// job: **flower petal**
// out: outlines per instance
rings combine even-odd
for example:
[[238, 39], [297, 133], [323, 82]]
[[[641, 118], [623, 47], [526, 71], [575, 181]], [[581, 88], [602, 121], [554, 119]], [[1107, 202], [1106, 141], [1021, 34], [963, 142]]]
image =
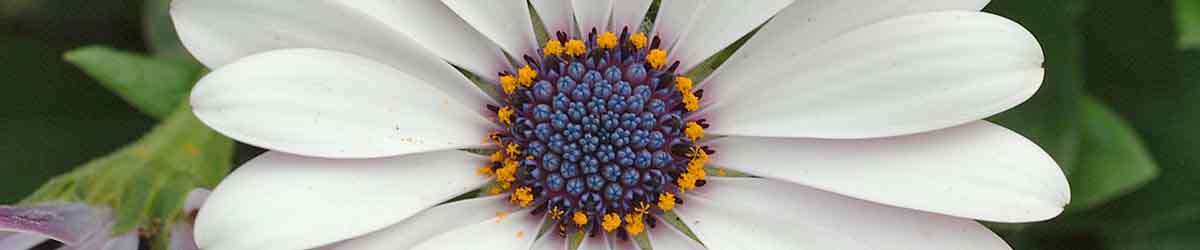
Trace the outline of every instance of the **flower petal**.
[[[531, 215], [530, 210], [526, 209], [513, 212], [498, 221], [494, 218], [476, 222], [433, 237], [411, 249], [416, 250], [464, 250], [489, 249], [531, 249], [539, 229], [542, 224], [544, 216], [537, 216]], [[476, 211], [485, 214], [489, 211]]]
[[171, 15], [183, 43], [196, 58], [210, 68], [215, 69], [250, 55], [272, 50], [291, 48], [318, 48], [351, 53], [373, 59], [401, 70], [417, 78], [422, 79], [458, 99], [476, 106], [481, 110], [488, 97], [460, 73], [440, 58], [409, 37], [375, 18], [358, 10], [371, 7], [364, 1], [301, 1], [291, 2], [223, 0], [179, 0], [172, 2]]
[[688, 193], [686, 197], [686, 205], [676, 208], [677, 213], [706, 246], [712, 249], [937, 249], [994, 249], [1005, 250], [1010, 249], [1003, 240], [981, 225], [969, 220], [886, 206], [837, 195], [790, 183], [754, 178], [711, 178], [707, 186]]
[[531, 250], [569, 250], [569, 243], [565, 238], [560, 236], [555, 232], [548, 230], [536, 240]]
[[343, 242], [324, 247], [325, 250], [375, 250], [410, 249], [418, 244], [435, 236], [455, 229], [489, 220], [496, 221], [499, 215], [511, 213], [514, 208], [507, 203], [507, 197], [498, 195], [453, 202], [431, 208], [421, 212], [405, 220], [373, 233]]
[[465, 21], [502, 48], [515, 58], [519, 58], [523, 55], [537, 55], [536, 50], [538, 46], [532, 27], [532, 22], [526, 0], [491, 0], [487, 1], [469, 0], [442, 0], [446, 5], [455, 12]]
[[690, 27], [698, 13], [702, 11], [707, 2], [720, 0], [690, 0], [688, 1], [661, 1], [656, 18], [655, 19], [652, 38], [654, 36], [661, 38], [661, 44], [660, 48], [666, 49], [670, 49], [676, 42]]
[[981, 220], [1004, 222], [1025, 222], [1049, 219], [1059, 214], [1071, 198], [1065, 177], [1054, 161], [1036, 145], [1021, 136], [1002, 127], [985, 122], [977, 122], [963, 126], [914, 135], [876, 139], [846, 140], [734, 137], [714, 140], [712, 146], [721, 152], [713, 156], [713, 164], [761, 176], [793, 182], [853, 197], [895, 206]]
[[578, 249], [583, 250], [611, 250], [614, 248], [608, 243], [610, 243], [607, 239], [607, 234], [593, 234], [589, 233], [589, 235], [583, 238], [579, 245]]
[[736, 85], [743, 86], [753, 85], [757, 82], [739, 81], [739, 78], [758, 75], [764, 64], [781, 63], [794, 56], [782, 52], [811, 49], [819, 45], [847, 32], [892, 18], [921, 13], [948, 10], [963, 10], [978, 11], [990, 1], [988, 0], [807, 0], [796, 2], [780, 12], [760, 29], [754, 36], [709, 77], [709, 81], [701, 82], [699, 87], [708, 82], [732, 82]]
[[0, 206], [0, 232], [13, 232], [21, 234], [38, 235], [41, 239], [49, 238], [70, 245], [77, 244], [88, 237], [104, 223], [100, 217], [104, 212], [95, 210], [82, 203], [54, 203], [28, 207]]
[[676, 229], [668, 222], [661, 217], [656, 217], [659, 221], [658, 227], [648, 228], [647, 230], [650, 243], [653, 248], [662, 249], [685, 250], [705, 250], [705, 247], [685, 234]]
[[40, 235], [27, 233], [20, 233], [0, 232], [0, 249], [17, 250], [21, 250], [30, 249], [50, 239]]
[[639, 30], [653, 1], [651, 0], [614, 0], [612, 13], [611, 28], [614, 32], [619, 32], [626, 27], [628, 27], [631, 33]]
[[356, 158], [379, 157], [483, 145], [490, 122], [455, 99], [414, 76], [368, 59], [340, 52], [312, 49], [285, 49], [250, 56], [212, 72], [199, 82], [192, 93], [192, 105], [197, 117], [216, 130], [237, 140], [265, 148], [302, 155], [337, 158]]
[[781, 10], [793, 3], [793, 0], [775, 0], [733, 1], [713, 0], [704, 3], [680, 38], [675, 42], [675, 46], [671, 51], [672, 58], [681, 61], [680, 70], [686, 71], [697, 65], [762, 24]]
[[733, 81], [706, 85], [705, 97], [715, 100], [707, 115], [713, 117], [713, 134], [782, 137], [846, 138], [870, 138], [911, 134], [959, 125], [984, 118], [1010, 108], [1029, 98], [1039, 88], [1043, 75], [1041, 49], [1034, 37], [1018, 24], [998, 16], [977, 12], [937, 12], [896, 18], [845, 34], [814, 49], [802, 51], [777, 51], [791, 56], [788, 62], [753, 63], [765, 70], [755, 75], [745, 75]]
[[396, 157], [360, 160], [342, 160], [311, 158], [275, 152], [266, 153], [240, 167], [222, 182], [210, 196], [197, 217], [195, 236], [200, 249], [213, 250], [238, 250], [267, 249], [292, 250], [307, 249], [367, 234], [403, 220], [424, 209], [480, 186], [488, 181], [474, 172], [474, 167], [486, 161], [483, 157], [456, 150], [449, 150]]
[[204, 188], [196, 188], [189, 192], [186, 198], [184, 208], [183, 206], [183, 211], [185, 214], [189, 214], [197, 212], [200, 208], [206, 201], [211, 192], [212, 191]]
[[491, 82], [498, 82], [498, 72], [511, 70], [511, 66], [499, 46], [491, 42], [482, 34], [475, 30], [439, 0], [411, 0], [403, 1], [381, 0], [357, 0], [341, 2], [384, 22], [387, 25], [406, 34], [421, 45], [449, 62]]
[[601, 32], [608, 30], [608, 24], [612, 12], [613, 0], [572, 0], [572, 6], [577, 24], [582, 34], [586, 35], [594, 28]]
[[562, 31], [571, 34], [575, 34], [573, 10], [571, 5], [571, 1], [555, 0], [529, 0], [541, 19], [545, 29], [549, 34], [553, 34], [558, 31]]
[[173, 250], [200, 250], [196, 244], [194, 236], [194, 225], [191, 223], [179, 223], [171, 225], [171, 229], [168, 249]]

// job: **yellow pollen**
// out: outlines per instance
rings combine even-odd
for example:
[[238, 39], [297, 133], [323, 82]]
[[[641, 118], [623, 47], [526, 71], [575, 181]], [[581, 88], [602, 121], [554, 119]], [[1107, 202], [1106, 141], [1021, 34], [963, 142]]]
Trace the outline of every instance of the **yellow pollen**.
[[615, 48], [617, 44], [618, 40], [616, 35], [612, 32], [604, 32], [597, 37], [597, 45], [601, 48], [608, 49]]
[[528, 187], [522, 187], [516, 189], [510, 198], [510, 202], [517, 205], [521, 207], [526, 207], [532, 202], [534, 198], [532, 192], [532, 190]]
[[512, 108], [507, 106], [503, 107], [501, 107], [497, 112], [497, 117], [499, 121], [505, 125], [512, 125], [512, 123], [511, 119], [514, 112]]
[[673, 209], [675, 205], [675, 198], [673, 193], [665, 192], [659, 195], [658, 207], [664, 211], [669, 211]]
[[727, 176], [727, 174], [725, 170], [723, 169], [717, 169], [717, 175], [723, 177]]
[[580, 40], [572, 39], [567, 42], [565, 48], [566, 46], [566, 54], [573, 56], [580, 56], [584, 54], [586, 50], [586, 45]]
[[549, 214], [552, 220], [558, 220], [562, 218], [565, 213], [565, 212], [558, 207], [559, 206], [555, 206], [550, 209]]
[[506, 153], [507, 153], [509, 158], [516, 158], [520, 153], [520, 146], [515, 143], [511, 143], [507, 145], [506, 149]]
[[693, 146], [689, 151], [688, 156], [693, 159], [699, 159], [704, 161], [708, 161], [709, 157], [706, 152], [702, 147], [698, 146]]
[[621, 220], [620, 216], [616, 213], [611, 213], [604, 216], [603, 220], [601, 225], [604, 230], [608, 232], [611, 232], [617, 228], [621, 225]]
[[684, 94], [688, 94], [692, 92], [693, 86], [693, 82], [690, 78], [681, 76], [680, 77], [676, 77], [676, 89], [680, 91], [680, 92]]
[[496, 145], [499, 146], [503, 146], [503, 144], [501, 140], [501, 136], [500, 132], [490, 132], [488, 135], [488, 139]]
[[499, 186], [493, 186], [488, 190], [489, 194], [494, 195], [498, 194], [504, 191], [504, 189]]
[[577, 211], [573, 213], [572, 218], [573, 221], [576, 225], [581, 226], [586, 225], [588, 221], [587, 215], [582, 212], [578, 211]]
[[533, 81], [538, 75], [537, 71], [533, 70], [528, 64], [519, 70], [518, 75], [517, 83], [518, 83], [522, 86], [527, 88], [531, 86]]
[[629, 40], [637, 49], [641, 49], [645, 47], [648, 40], [647, 36], [642, 32], [637, 32], [630, 37]]
[[504, 155], [500, 150], [496, 151], [492, 154], [491, 155], [489, 160], [493, 163], [497, 163], [503, 161], [504, 159]]
[[645, 60], [652, 68], [656, 69], [660, 69], [666, 64], [667, 60], [667, 53], [660, 49], [651, 50], [646, 56]]
[[495, 214], [496, 220], [498, 224], [500, 222], [509, 215], [509, 213], [504, 211], [496, 211]]
[[630, 235], [634, 236], [638, 235], [644, 231], [644, 223], [643, 214], [639, 213], [632, 214], [626, 214], [626, 224], [624, 228]]
[[697, 186], [695, 186], [697, 180], [692, 174], [688, 173], [683, 175], [677, 180], [677, 184], [680, 188], [680, 191], [683, 192], [693, 189]]
[[477, 171], [480, 175], [485, 176], [491, 176], [495, 174], [490, 166], [482, 166], [477, 169]]
[[562, 54], [565, 50], [561, 42], [555, 39], [550, 39], [546, 44], [543, 50], [544, 55], [549, 56], [558, 56]]
[[523, 230], [518, 230], [516, 234], [517, 239], [518, 238], [522, 238], [524, 235], [524, 234]]
[[690, 112], [698, 111], [699, 107], [699, 98], [694, 95], [695, 94], [689, 93], [684, 93], [682, 101], [685, 105], [685, 109]]
[[702, 126], [695, 122], [690, 122], [686, 124], [686, 128], [684, 132], [686, 136], [693, 141], [704, 138], [704, 130]]
[[644, 202], [639, 202], [639, 204], [637, 208], [635, 208], [635, 212], [641, 214], [645, 214], [649, 212], [650, 206], [650, 205]]
[[506, 160], [503, 167], [500, 168], [495, 171], [496, 179], [500, 184], [500, 189], [507, 189], [510, 185], [515, 180], [517, 168], [517, 161], [513, 160]]
[[517, 86], [516, 79], [516, 78], [510, 75], [504, 75], [506, 76], [501, 76], [500, 80], [502, 89], [506, 95], [509, 95], [515, 92]]

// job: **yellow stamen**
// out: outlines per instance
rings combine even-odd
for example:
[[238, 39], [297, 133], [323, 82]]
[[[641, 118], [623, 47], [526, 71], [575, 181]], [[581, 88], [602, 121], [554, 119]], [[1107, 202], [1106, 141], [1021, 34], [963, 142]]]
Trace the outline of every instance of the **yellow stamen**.
[[639, 213], [635, 213], [631, 214], [626, 214], [626, 221], [625, 230], [632, 236], [636, 236], [644, 231], [644, 220], [643, 214]]
[[497, 163], [503, 161], [504, 159], [504, 154], [502, 153], [503, 152], [498, 150], [491, 154], [489, 161], [493, 163]]
[[502, 187], [498, 186], [492, 186], [488, 191], [489, 194], [494, 195], [498, 194], [504, 191], [504, 190]]
[[587, 224], [588, 220], [587, 215], [582, 212], [578, 211], [577, 211], [573, 213], [572, 219], [575, 224], [579, 226], [582, 226]]
[[511, 143], [507, 145], [506, 150], [507, 155], [508, 153], [508, 158], [516, 158], [520, 153], [520, 145], [519, 145], [515, 143]]
[[616, 47], [618, 41], [616, 35], [612, 32], [604, 32], [597, 37], [597, 44], [600, 48], [609, 49]]
[[673, 209], [675, 205], [675, 198], [673, 193], [668, 192], [664, 192], [659, 195], [658, 207], [664, 211], [669, 211]]
[[696, 187], [695, 185], [698, 180], [694, 175], [689, 172], [682, 175], [677, 180], [677, 184], [680, 188], [680, 191], [683, 192], [693, 189]]
[[515, 179], [515, 175], [517, 170], [517, 161], [513, 160], [506, 160], [503, 167], [495, 170], [496, 179], [500, 184], [500, 189], [507, 189]]
[[512, 123], [511, 119], [514, 112], [512, 108], [507, 106], [503, 107], [501, 107], [497, 112], [497, 117], [500, 122], [505, 125], [512, 125]]
[[504, 75], [506, 76], [501, 76], [500, 80], [502, 89], [506, 95], [512, 94], [516, 89], [517, 85], [516, 80], [516, 78], [510, 75]]
[[684, 105], [685, 103], [685, 108], [687, 111], [692, 112], [697, 111], [699, 108], [699, 98], [693, 94], [691, 93], [684, 93], [682, 101]]
[[496, 145], [499, 146], [503, 146], [502, 139], [500, 132], [497, 132], [493, 131], [488, 134], [488, 139]]
[[702, 147], [698, 146], [695, 146], [689, 149], [689, 151], [688, 156], [693, 159], [700, 159], [704, 161], [708, 161], [709, 157], [707, 153]]
[[660, 69], [666, 64], [667, 60], [667, 53], [660, 49], [651, 50], [646, 56], [645, 61], [654, 69]]
[[478, 173], [483, 176], [491, 176], [495, 174], [490, 166], [482, 166], [477, 169], [477, 173]]
[[495, 214], [496, 220], [498, 224], [500, 222], [509, 215], [509, 213], [504, 211], [496, 211]]
[[637, 32], [630, 37], [629, 40], [635, 47], [637, 49], [641, 49], [645, 47], [647, 43], [648, 39], [646, 35], [642, 32]]
[[517, 205], [521, 207], [526, 207], [532, 202], [534, 198], [532, 192], [532, 190], [528, 187], [522, 187], [516, 189], [510, 198], [510, 202]]
[[584, 54], [586, 50], [586, 45], [581, 40], [571, 39], [566, 44], [566, 54], [573, 56], [579, 56]]
[[649, 213], [650, 205], [644, 202], [639, 202], [639, 206], [634, 209], [636, 213], [643, 214]]
[[537, 76], [538, 72], [534, 70], [528, 65], [526, 65], [519, 70], [518, 73], [517, 83], [518, 83], [522, 86], [527, 88], [531, 86], [533, 81]]
[[690, 139], [694, 141], [703, 138], [705, 134], [703, 127], [696, 122], [690, 122], [686, 124], [685, 135]]
[[555, 206], [550, 209], [549, 214], [552, 220], [558, 220], [562, 218], [565, 212], [558, 207], [559, 206]]
[[676, 78], [676, 89], [682, 93], [684, 94], [688, 94], [692, 92], [693, 86], [693, 82], [690, 78], [681, 76], [677, 77]]
[[604, 216], [603, 220], [601, 225], [604, 230], [608, 232], [611, 232], [617, 228], [621, 225], [621, 220], [620, 216], [616, 213], [611, 213]]
[[544, 55], [549, 56], [558, 56], [562, 54], [565, 50], [561, 42], [556, 39], [550, 39], [546, 44], [543, 50]]

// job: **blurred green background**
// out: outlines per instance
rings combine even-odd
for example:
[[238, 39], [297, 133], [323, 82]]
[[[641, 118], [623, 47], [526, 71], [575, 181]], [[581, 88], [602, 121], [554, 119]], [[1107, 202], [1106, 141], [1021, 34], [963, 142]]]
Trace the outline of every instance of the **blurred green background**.
[[[1016, 20], [1032, 31], [1040, 40], [1047, 55], [1047, 75], [1042, 90], [1028, 103], [992, 119], [1033, 139], [1059, 161], [1071, 182], [1073, 200], [1066, 213], [1050, 222], [1015, 225], [990, 225], [1017, 249], [1200, 249], [1200, 152], [1200, 61], [1200, 0], [994, 0], [986, 10]], [[0, 204], [17, 202], [51, 178], [133, 142], [158, 121], [132, 107], [62, 57], [66, 51], [89, 45], [100, 45], [184, 63], [190, 61], [174, 39], [166, 13], [166, 0], [0, 0], [0, 160]], [[240, 144], [236, 161], [243, 161], [258, 151]]]

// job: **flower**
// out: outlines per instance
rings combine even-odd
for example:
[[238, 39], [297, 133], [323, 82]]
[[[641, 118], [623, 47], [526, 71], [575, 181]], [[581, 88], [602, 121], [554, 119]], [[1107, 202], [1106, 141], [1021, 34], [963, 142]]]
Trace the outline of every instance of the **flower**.
[[[637, 237], [660, 249], [1008, 249], [1002, 240], [972, 219], [996, 222], [1025, 222], [1049, 219], [1060, 213], [1070, 197], [1066, 181], [1053, 159], [1026, 138], [982, 119], [1022, 103], [1039, 88], [1043, 75], [1041, 49], [1034, 37], [1013, 21], [979, 11], [987, 0], [942, 1], [860, 0], [820, 1], [662, 1], [650, 27], [640, 28], [652, 1], [469, 1], [463, 0], [254, 2], [230, 0], [176, 0], [171, 13], [186, 48], [214, 71], [198, 82], [191, 99], [200, 120], [234, 139], [273, 150], [241, 166], [217, 187], [197, 219], [196, 238], [202, 249], [564, 249], [572, 235], [584, 235], [581, 249], [632, 248]], [[695, 69], [726, 48], [736, 51], [708, 76]], [[453, 198], [480, 189], [488, 196], [446, 203]], [[727, 177], [729, 171], [757, 177]], [[753, 32], [742, 46], [734, 42]], [[699, 243], [679, 229], [686, 227]]]
[[112, 230], [115, 220], [108, 208], [94, 208], [82, 203], [49, 203], [28, 207], [0, 206], [0, 249], [18, 250], [23, 249], [33, 249], [49, 240], [55, 241], [62, 245], [64, 249], [78, 249], [89, 250], [98, 249], [125, 250], [135, 250], [138, 246], [138, 239], [136, 231], [114, 236]]

